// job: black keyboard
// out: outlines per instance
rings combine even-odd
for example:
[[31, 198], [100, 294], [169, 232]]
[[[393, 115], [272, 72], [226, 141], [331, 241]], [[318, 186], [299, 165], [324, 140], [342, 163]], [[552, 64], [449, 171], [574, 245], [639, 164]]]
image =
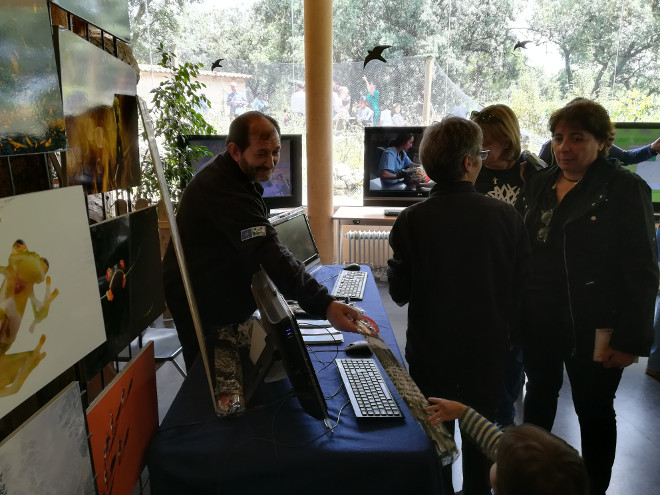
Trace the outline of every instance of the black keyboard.
[[359, 271], [341, 270], [335, 281], [331, 294], [338, 299], [363, 300], [368, 273], [369, 272]]
[[337, 358], [335, 362], [349, 397], [353, 409], [357, 418], [401, 418], [403, 415], [383, 378], [373, 358]]

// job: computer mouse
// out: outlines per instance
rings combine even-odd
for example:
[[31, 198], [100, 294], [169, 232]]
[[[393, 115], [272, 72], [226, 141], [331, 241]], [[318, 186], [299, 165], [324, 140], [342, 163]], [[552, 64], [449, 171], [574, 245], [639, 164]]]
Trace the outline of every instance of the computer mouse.
[[346, 346], [345, 351], [348, 356], [357, 357], [367, 357], [372, 355], [372, 351], [370, 346], [367, 341], [362, 340], [351, 343]]
[[343, 268], [343, 270], [354, 271], [359, 271], [360, 269], [360, 265], [356, 263], [347, 263]]

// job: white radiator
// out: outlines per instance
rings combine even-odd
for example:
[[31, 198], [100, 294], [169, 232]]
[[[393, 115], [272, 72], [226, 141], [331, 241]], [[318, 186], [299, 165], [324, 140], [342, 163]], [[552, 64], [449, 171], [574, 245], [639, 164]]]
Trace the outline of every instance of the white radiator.
[[382, 268], [387, 266], [387, 261], [392, 255], [392, 250], [389, 245], [389, 231], [350, 231], [345, 234], [348, 244], [348, 261], [368, 265], [372, 268]]

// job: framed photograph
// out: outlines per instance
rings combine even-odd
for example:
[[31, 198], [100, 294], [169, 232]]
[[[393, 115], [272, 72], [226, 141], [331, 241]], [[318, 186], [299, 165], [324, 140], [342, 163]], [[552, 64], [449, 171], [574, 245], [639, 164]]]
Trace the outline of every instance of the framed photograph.
[[50, 493], [96, 495], [84, 414], [78, 382], [73, 382], [50, 401], [0, 444], [0, 493], [46, 494]]
[[48, 152], [66, 149], [66, 142], [62, 102], [47, 2], [20, 2], [0, 0], [0, 30], [2, 41], [0, 45], [0, 155], [17, 155]]
[[92, 248], [82, 188], [78, 186], [26, 194], [0, 199], [0, 334], [0, 418], [104, 342], [105, 334]]

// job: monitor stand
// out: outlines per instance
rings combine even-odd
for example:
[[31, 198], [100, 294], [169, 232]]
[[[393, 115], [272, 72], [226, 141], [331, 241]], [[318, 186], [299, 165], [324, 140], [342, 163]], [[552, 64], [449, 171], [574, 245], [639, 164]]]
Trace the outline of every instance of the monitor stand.
[[280, 361], [279, 352], [270, 342], [270, 336], [266, 335], [264, 342], [264, 346], [257, 360], [254, 364], [248, 359], [243, 359], [244, 363], [243, 367], [244, 373], [244, 396], [245, 404], [249, 407], [251, 401], [261, 383], [265, 381], [269, 372], [277, 361]]

